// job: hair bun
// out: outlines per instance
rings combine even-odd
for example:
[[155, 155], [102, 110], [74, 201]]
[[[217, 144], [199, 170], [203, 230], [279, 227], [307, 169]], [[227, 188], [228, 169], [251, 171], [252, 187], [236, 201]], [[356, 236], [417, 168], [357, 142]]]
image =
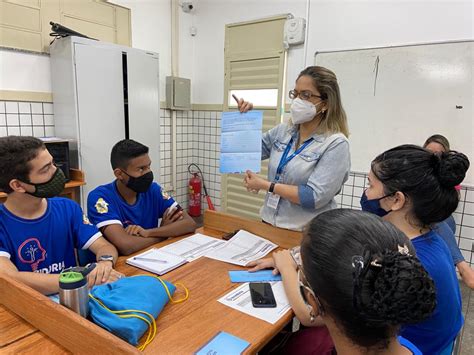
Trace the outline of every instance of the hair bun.
[[434, 310], [436, 303], [436, 296], [434, 283], [416, 257], [406, 254], [391, 250], [386, 250], [380, 255], [371, 257], [368, 265], [368, 269], [362, 281], [364, 288], [368, 287], [371, 292], [367, 293], [371, 297], [360, 301], [359, 313], [367, 324], [375, 327], [382, 326], [415, 323], [427, 318]]
[[433, 167], [436, 174], [441, 185], [446, 188], [452, 188], [457, 185], [458, 185], [464, 180], [467, 170], [469, 169], [470, 163], [467, 157], [462, 153], [454, 151], [450, 151], [442, 154], [441, 155], [433, 154], [434, 165]]

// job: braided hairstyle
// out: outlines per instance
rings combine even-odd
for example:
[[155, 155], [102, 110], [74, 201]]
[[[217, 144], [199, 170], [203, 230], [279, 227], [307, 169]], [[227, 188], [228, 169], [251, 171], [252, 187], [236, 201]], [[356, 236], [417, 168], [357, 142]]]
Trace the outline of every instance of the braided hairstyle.
[[321, 304], [325, 314], [333, 318], [340, 331], [359, 347], [375, 349], [387, 348], [392, 338], [396, 336], [401, 325], [419, 322], [429, 317], [436, 307], [435, 285], [415, 255], [415, 251], [408, 238], [394, 226], [373, 214], [361, 211], [346, 209], [337, 209], [328, 211], [317, 216], [306, 227], [301, 247], [301, 251], [304, 273]]
[[449, 217], [456, 209], [459, 201], [459, 194], [454, 187], [463, 181], [470, 164], [468, 159], [464, 154], [454, 151], [435, 153], [415, 145], [401, 145], [382, 153], [373, 160], [371, 168], [373, 173], [384, 186], [384, 194], [388, 195], [399, 191], [403, 192], [411, 203], [413, 216], [419, 220], [425, 227], [442, 221]]

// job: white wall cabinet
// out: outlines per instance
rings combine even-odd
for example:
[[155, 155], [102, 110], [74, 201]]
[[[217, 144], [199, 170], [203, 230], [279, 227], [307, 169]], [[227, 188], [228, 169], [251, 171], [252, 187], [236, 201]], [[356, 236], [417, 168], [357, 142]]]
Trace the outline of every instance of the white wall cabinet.
[[75, 37], [57, 39], [50, 48], [52, 81], [56, 135], [63, 138], [68, 138], [74, 141], [71, 145], [73, 164], [85, 172], [87, 185], [81, 189], [81, 202], [84, 210], [88, 193], [97, 186], [112, 181], [114, 177], [110, 163], [110, 153], [113, 145], [121, 139], [128, 138], [141, 142], [149, 147], [155, 179], [159, 180], [160, 144], [159, 57], [156, 53]]

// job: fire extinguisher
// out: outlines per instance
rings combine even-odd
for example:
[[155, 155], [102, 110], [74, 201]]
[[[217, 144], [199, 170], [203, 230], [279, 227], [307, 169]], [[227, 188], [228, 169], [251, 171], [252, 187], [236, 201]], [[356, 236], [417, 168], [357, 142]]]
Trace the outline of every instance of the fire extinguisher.
[[[199, 217], [201, 214], [201, 183], [204, 190], [204, 195], [206, 198], [207, 203], [210, 210], [215, 210], [215, 209], [207, 192], [206, 186], [204, 182], [203, 175], [201, 169], [195, 164], [193, 163], [188, 166], [188, 171], [191, 175], [188, 186], [189, 210], [188, 212], [190, 216], [195, 217]], [[192, 171], [190, 167], [195, 167], [198, 171]]]

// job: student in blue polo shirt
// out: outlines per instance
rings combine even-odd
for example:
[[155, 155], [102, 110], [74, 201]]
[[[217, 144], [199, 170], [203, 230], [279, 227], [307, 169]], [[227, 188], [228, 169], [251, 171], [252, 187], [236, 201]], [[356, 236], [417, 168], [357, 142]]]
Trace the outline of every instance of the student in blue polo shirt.
[[52, 157], [41, 140], [31, 137], [8, 136], [0, 138], [0, 190], [8, 194], [6, 202], [0, 206], [0, 273], [5, 274], [45, 294], [58, 293], [59, 283], [59, 273], [64, 269], [76, 265], [74, 248], [81, 249], [88, 249], [95, 254], [98, 262], [96, 267], [88, 277], [90, 286], [100, 284], [120, 278], [121, 274], [112, 269], [117, 257], [117, 250], [101, 236], [100, 231], [87, 220], [78, 204], [72, 200], [56, 197], [64, 188], [65, 178], [61, 170], [55, 166]]
[[166, 194], [158, 184], [153, 181], [153, 173], [150, 168], [151, 162], [148, 152], [148, 147], [133, 140], [125, 139], [116, 143], [111, 152], [111, 163], [116, 180], [108, 184], [100, 186], [89, 193], [88, 200], [88, 217], [104, 234], [107, 239], [114, 244], [122, 255], [128, 255], [163, 240], [164, 238], [178, 236], [195, 231], [196, 225], [193, 220], [170, 196]]

